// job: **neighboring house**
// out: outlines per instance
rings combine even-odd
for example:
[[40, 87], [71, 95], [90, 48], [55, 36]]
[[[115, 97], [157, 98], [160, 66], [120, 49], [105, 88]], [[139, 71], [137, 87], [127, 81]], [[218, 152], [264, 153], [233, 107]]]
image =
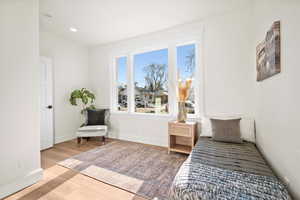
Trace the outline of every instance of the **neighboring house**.
[[[135, 89], [135, 99], [138, 100], [146, 102], [147, 104], [156, 102], [155, 101], [154, 96], [157, 98], [157, 97], [161, 98], [161, 103], [164, 104], [168, 103], [168, 95], [167, 91], [161, 90], [155, 93], [155, 94], [152, 92], [143, 87], [140, 87], [136, 86]], [[119, 98], [118, 103], [124, 103], [124, 101], [127, 101], [127, 87], [121, 86], [119, 86], [118, 97]]]

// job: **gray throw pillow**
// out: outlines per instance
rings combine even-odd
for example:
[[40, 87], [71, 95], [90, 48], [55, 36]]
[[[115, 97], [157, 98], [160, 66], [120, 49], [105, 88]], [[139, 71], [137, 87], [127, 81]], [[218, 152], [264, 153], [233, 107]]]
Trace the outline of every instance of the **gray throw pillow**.
[[108, 110], [104, 109], [88, 109], [87, 112], [87, 126], [94, 125], [105, 125], [105, 121], [106, 111]]
[[212, 136], [213, 140], [222, 142], [241, 143], [242, 143], [242, 141], [240, 129], [240, 122], [241, 118], [237, 118], [239, 119], [230, 119], [226, 120], [216, 119], [209, 119], [211, 120], [212, 130]]

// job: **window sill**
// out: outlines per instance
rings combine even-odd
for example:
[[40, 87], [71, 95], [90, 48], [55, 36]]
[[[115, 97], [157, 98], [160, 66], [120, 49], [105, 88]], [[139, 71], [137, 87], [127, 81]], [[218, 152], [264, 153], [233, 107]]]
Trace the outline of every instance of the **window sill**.
[[[161, 119], [176, 120], [177, 116], [177, 115], [168, 114], [164, 114], [146, 113], [136, 113], [138, 112], [131, 113], [127, 111], [126, 112], [114, 111], [110, 113], [113, 116], [117, 116], [132, 117], [148, 119]], [[195, 121], [196, 120], [200, 119], [202, 118], [198, 115], [188, 115], [187, 120]]]
[[188, 114], [187, 117], [188, 119], [192, 119], [192, 120], [196, 119], [200, 119], [201, 117], [199, 115], [195, 114]]
[[121, 112], [115, 111], [110, 113], [112, 114], [110, 115], [114, 116], [118, 116], [133, 117], [149, 118], [154, 119], [172, 119], [175, 117], [170, 114], [163, 114], [147, 113], [139, 113], [133, 112], [135, 113], [125, 112]]

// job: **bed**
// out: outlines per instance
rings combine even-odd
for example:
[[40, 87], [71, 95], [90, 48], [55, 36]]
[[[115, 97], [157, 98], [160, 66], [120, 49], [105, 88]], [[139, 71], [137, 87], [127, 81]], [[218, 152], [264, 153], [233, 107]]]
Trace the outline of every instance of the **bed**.
[[214, 141], [210, 138], [206, 137], [201, 137], [190, 155], [179, 170], [174, 180], [170, 190], [170, 200], [227, 200], [237, 199], [254, 200], [258, 199], [273, 200], [290, 200], [291, 198], [286, 188], [274, 174], [261, 155], [254, 144], [249, 142], [245, 142], [238, 144], [219, 142]]

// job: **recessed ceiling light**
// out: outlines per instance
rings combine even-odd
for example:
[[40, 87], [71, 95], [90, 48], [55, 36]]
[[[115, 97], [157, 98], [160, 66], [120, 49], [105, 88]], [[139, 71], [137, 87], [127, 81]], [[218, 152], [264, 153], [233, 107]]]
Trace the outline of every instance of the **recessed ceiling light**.
[[76, 28], [72, 27], [71, 26], [69, 30], [72, 32], [77, 32], [78, 30]]

